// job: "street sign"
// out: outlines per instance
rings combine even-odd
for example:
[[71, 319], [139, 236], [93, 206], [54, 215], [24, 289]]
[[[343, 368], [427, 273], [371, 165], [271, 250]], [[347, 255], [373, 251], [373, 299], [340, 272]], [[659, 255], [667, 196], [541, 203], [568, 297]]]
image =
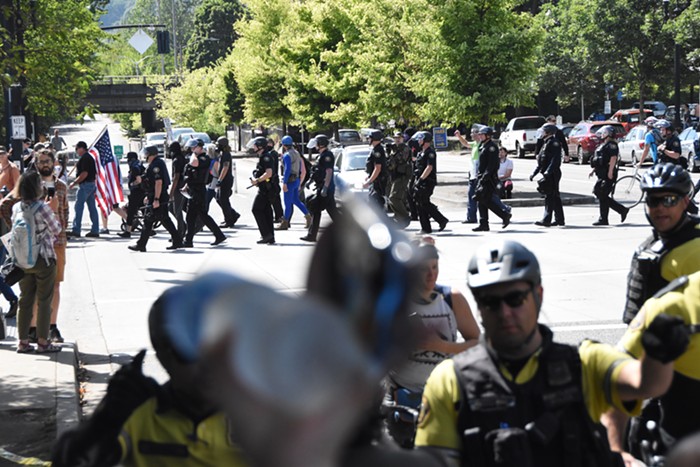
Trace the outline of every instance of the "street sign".
[[433, 136], [434, 144], [436, 149], [444, 149], [448, 148], [448, 145], [446, 129], [441, 127], [433, 127]]
[[128, 41], [131, 46], [136, 49], [142, 56], [150, 46], [154, 43], [153, 39], [140, 28]]
[[611, 102], [610, 100], [606, 100], [604, 104], [604, 113], [607, 115], [612, 113], [611, 108]]
[[20, 115], [18, 116], [12, 116], [11, 119], [12, 135], [12, 139], [18, 140], [22, 140], [27, 138], [26, 127], [26, 120], [25, 116]]
[[618, 101], [622, 101], [624, 96], [622, 89], [617, 92], [617, 99]]
[[113, 146], [114, 152], [114, 154], [117, 159], [121, 159], [123, 156], [123, 151], [124, 153], [123, 146], [121, 145], [115, 145]]

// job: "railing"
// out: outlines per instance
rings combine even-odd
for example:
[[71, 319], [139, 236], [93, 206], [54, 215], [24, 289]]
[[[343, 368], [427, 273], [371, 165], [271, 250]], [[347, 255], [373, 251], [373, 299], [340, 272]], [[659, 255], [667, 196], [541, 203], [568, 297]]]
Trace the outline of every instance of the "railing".
[[174, 75], [127, 75], [125, 76], [105, 76], [98, 80], [94, 81], [93, 85], [110, 85], [133, 84], [151, 85], [162, 84], [177, 84], [180, 80], [180, 76]]

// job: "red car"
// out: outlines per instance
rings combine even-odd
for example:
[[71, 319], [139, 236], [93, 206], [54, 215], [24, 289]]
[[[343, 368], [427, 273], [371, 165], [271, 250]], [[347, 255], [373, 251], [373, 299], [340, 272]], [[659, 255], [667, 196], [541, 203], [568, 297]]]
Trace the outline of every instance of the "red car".
[[[640, 124], [640, 109], [627, 109], [619, 110], [613, 114], [610, 120], [615, 121], [621, 123], [627, 132], [639, 124]], [[641, 120], [643, 121], [647, 118], [654, 115], [652, 110], [644, 109], [644, 115]]]
[[587, 164], [590, 158], [593, 154], [600, 141], [595, 134], [600, 128], [606, 125], [610, 125], [614, 127], [616, 132], [615, 135], [618, 141], [624, 138], [626, 131], [621, 123], [614, 121], [597, 121], [593, 122], [580, 122], [572, 129], [568, 137], [568, 145], [570, 157], [576, 157], [578, 164]]

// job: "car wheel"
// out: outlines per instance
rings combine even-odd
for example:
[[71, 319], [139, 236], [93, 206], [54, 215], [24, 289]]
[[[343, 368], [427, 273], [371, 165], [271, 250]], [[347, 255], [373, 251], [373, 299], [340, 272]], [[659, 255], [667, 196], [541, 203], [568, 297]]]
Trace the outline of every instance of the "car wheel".
[[635, 151], [632, 151], [631, 156], [631, 165], [637, 165], [638, 161]]
[[582, 165], [585, 163], [582, 148], [583, 147], [579, 146], [577, 148], [577, 161], [578, 165]]
[[516, 155], [517, 153], [518, 158], [523, 158], [525, 157], [525, 153], [524, 149], [521, 148], [518, 142], [516, 142], [515, 149]]

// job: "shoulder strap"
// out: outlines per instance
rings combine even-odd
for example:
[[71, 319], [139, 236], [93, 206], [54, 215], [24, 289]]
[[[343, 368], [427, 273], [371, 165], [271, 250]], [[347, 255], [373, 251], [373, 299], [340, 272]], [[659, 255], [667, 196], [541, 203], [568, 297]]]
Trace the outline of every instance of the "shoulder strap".
[[452, 298], [451, 294], [452, 292], [450, 286], [436, 284], [434, 290], [443, 296], [443, 297], [445, 301], [452, 310], [453, 308]]

